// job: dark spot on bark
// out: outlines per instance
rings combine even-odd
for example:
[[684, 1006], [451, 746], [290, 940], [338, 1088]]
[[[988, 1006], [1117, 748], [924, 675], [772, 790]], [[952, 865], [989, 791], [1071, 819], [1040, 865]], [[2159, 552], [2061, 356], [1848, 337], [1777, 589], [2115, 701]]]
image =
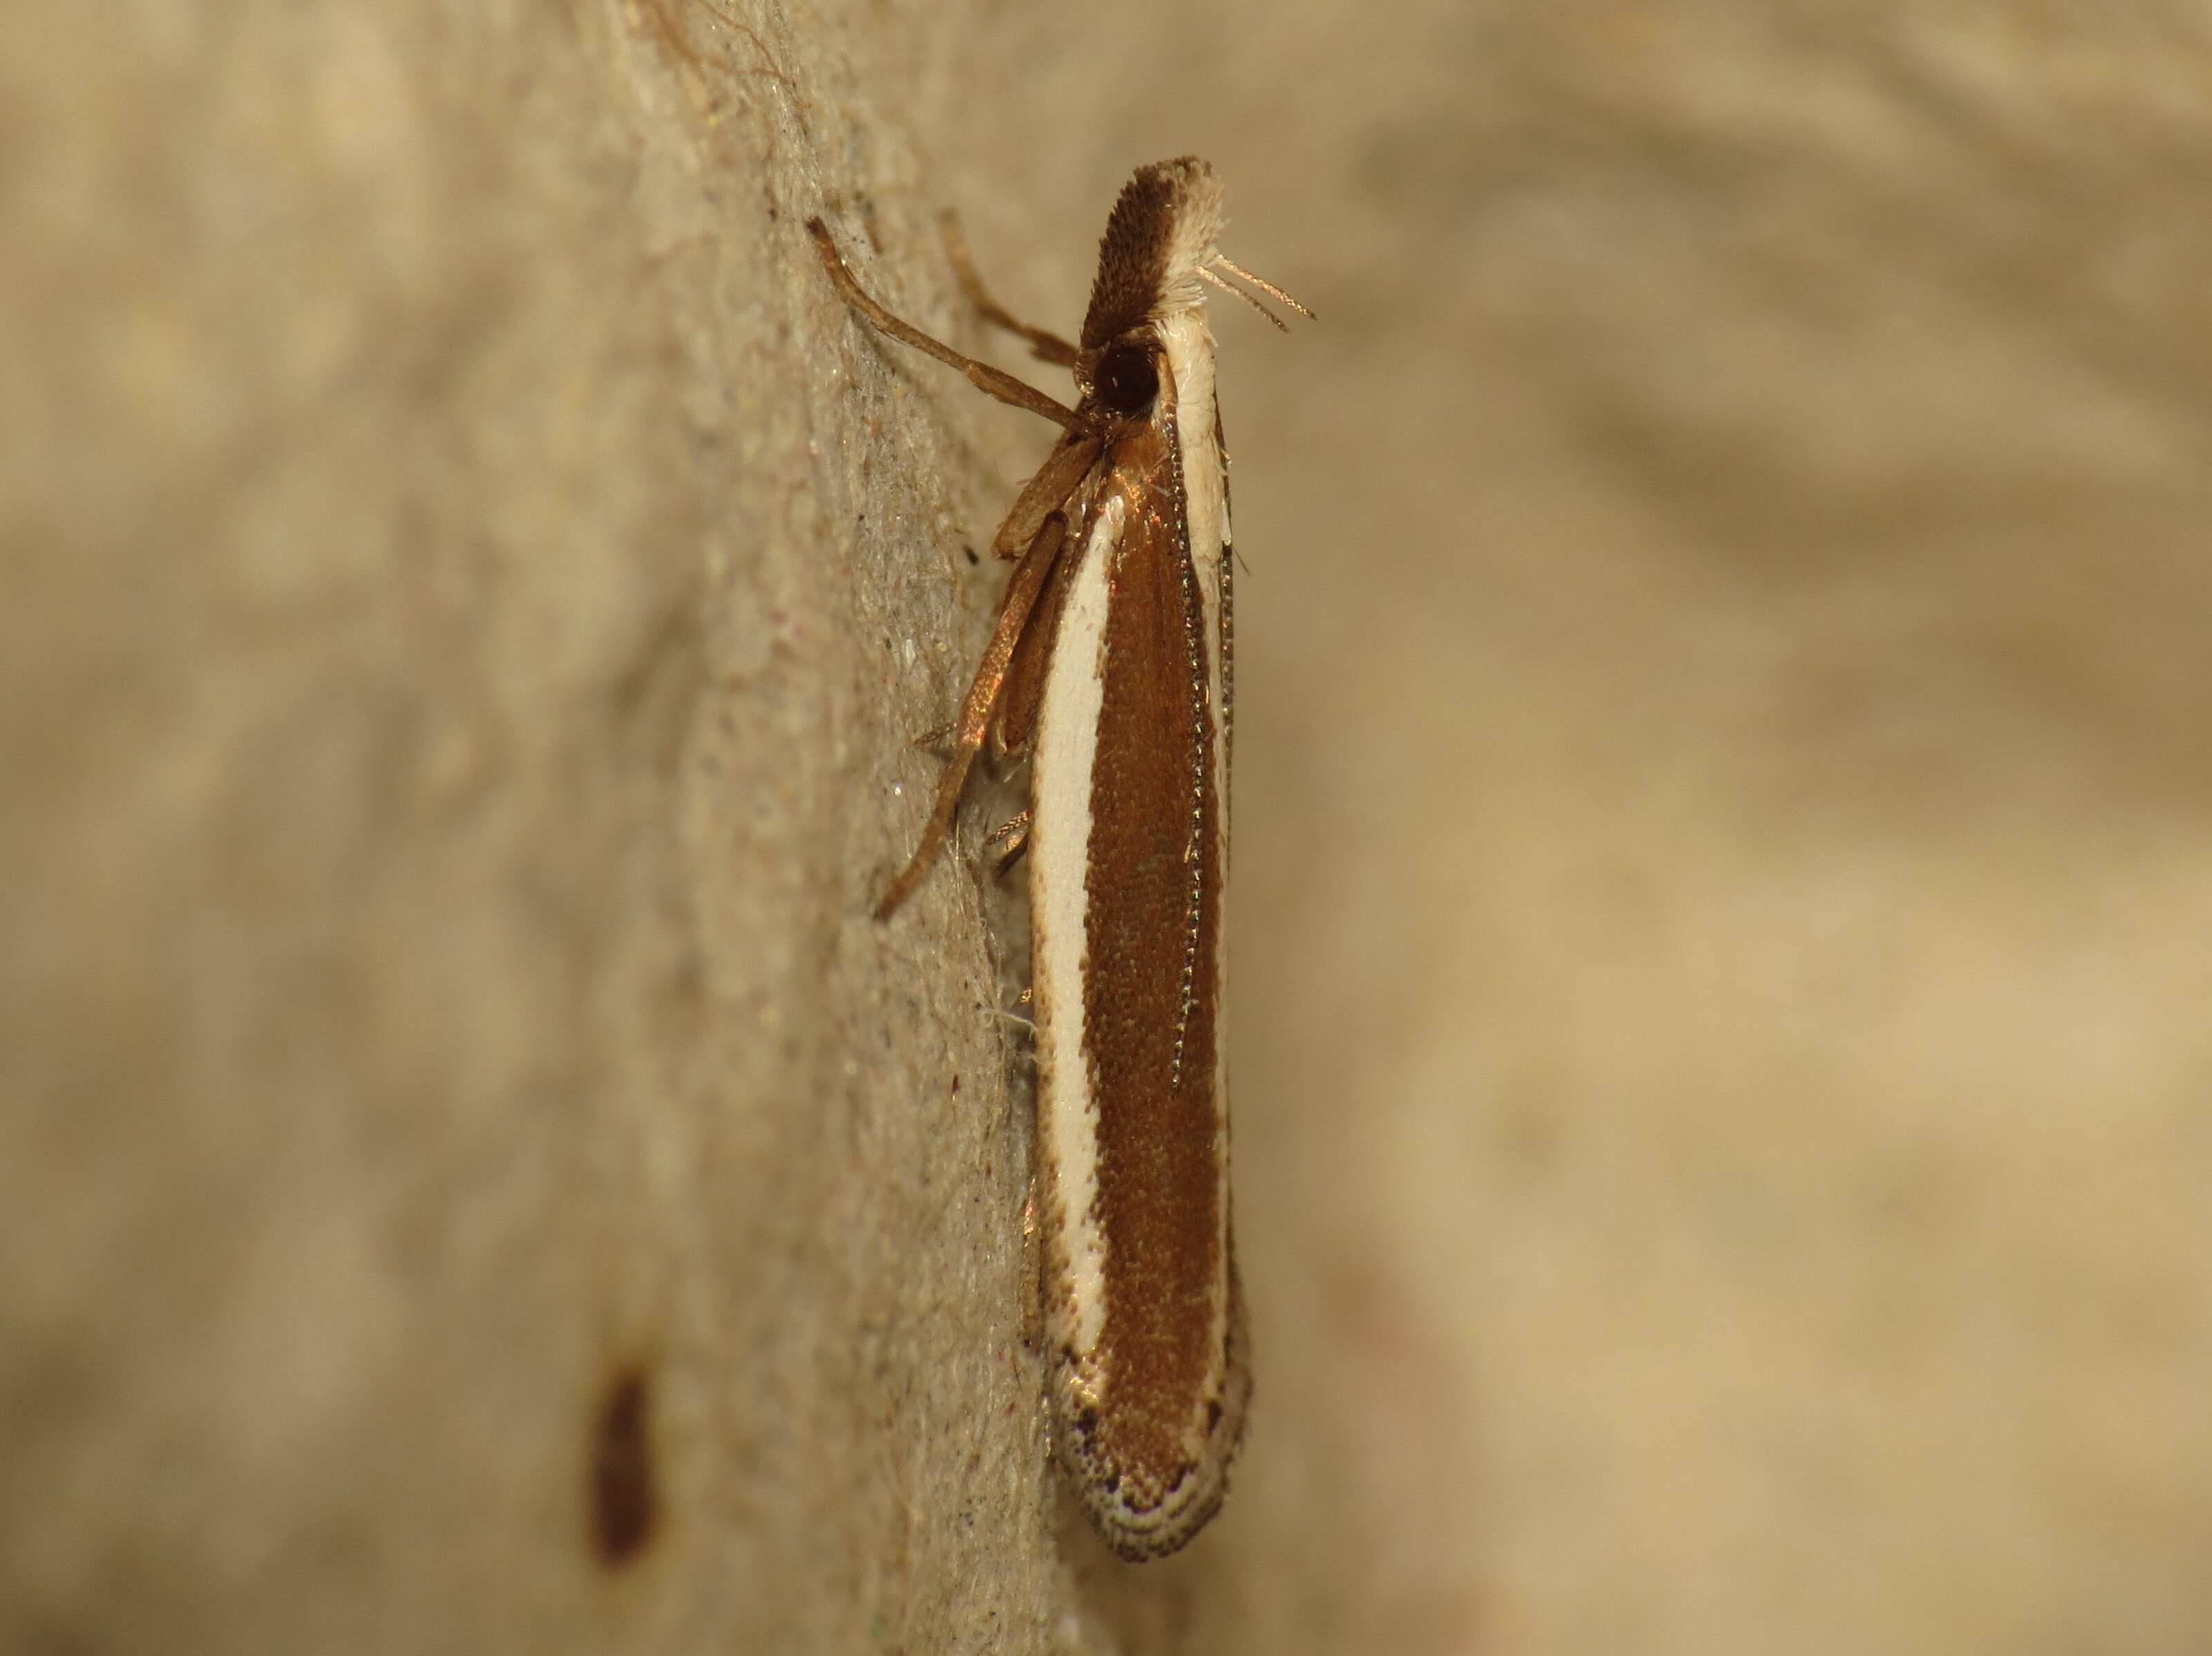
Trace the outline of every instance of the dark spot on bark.
[[587, 1473], [591, 1544], [599, 1562], [608, 1569], [619, 1569], [633, 1562], [653, 1539], [659, 1520], [659, 1495], [650, 1437], [651, 1395], [648, 1377], [641, 1368], [628, 1367], [617, 1373], [599, 1403], [592, 1429]]

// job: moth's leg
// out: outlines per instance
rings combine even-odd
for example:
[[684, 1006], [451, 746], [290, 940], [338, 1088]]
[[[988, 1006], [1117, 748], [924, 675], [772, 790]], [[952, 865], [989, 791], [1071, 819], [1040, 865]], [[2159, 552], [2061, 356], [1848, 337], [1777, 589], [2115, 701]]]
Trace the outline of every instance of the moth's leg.
[[1039, 715], [1045, 680], [1060, 617], [1073, 588], [1073, 575], [1081, 558], [1072, 555], [1059, 564], [1038, 600], [1030, 622], [1010, 660], [1000, 694], [991, 738], [994, 754], [1002, 760], [1027, 753]]
[[994, 870], [994, 877], [1002, 877], [1026, 851], [1033, 812], [1025, 809], [995, 830], [984, 842], [984, 849], [1000, 852]]
[[962, 371], [975, 387], [998, 399], [1045, 417], [1073, 432], [1089, 433], [1092, 424], [1070, 408], [1012, 376], [960, 353], [896, 317], [868, 295], [847, 268], [823, 222], [817, 216], [806, 222], [830, 276], [848, 303], [879, 331]]
[[971, 257], [957, 214], [949, 209], [941, 215], [940, 226], [949, 259], [965, 295], [984, 320], [1025, 340], [1038, 360], [1072, 369], [1079, 359], [1078, 347], [1054, 333], [1022, 323], [991, 298], [981, 283]]
[[1103, 440], [1097, 436], [1070, 435], [1060, 441], [1017, 498], [994, 538], [993, 554], [1002, 559], [1018, 558], [1032, 541], [1048, 515], [1064, 511], [1103, 451]]
[[948, 837], [969, 769], [986, 737], [994, 704], [1017, 645], [1030, 618], [1038, 595], [1058, 558], [1065, 536], [1065, 519], [1055, 516], [1048, 520], [1010, 578], [992, 638], [965, 699], [956, 728], [953, 749], [940, 782], [934, 808], [914, 857], [890, 886], [873, 912], [878, 921], [887, 918], [917, 886]]

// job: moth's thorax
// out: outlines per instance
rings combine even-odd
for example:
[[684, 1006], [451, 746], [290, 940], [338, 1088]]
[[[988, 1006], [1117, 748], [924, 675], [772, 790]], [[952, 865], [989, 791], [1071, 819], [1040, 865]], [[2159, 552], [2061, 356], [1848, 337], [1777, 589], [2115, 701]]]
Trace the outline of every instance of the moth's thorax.
[[1200, 267], [1215, 256], [1223, 220], [1223, 192], [1210, 165], [1199, 158], [1188, 156], [1140, 167], [1120, 194], [1101, 242], [1099, 265], [1080, 342], [1085, 352], [1093, 352], [1146, 322], [1161, 322], [1180, 313], [1195, 312], [1202, 303]]

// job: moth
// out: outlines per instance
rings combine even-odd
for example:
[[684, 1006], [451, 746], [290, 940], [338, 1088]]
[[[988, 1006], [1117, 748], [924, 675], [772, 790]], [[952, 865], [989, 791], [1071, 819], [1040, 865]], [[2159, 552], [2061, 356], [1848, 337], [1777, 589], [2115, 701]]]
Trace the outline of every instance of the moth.
[[1124, 1558], [1155, 1558], [1183, 1546], [1218, 1509], [1251, 1396], [1247, 1330], [1231, 1231], [1224, 984], [1232, 691], [1232, 550], [1227, 470], [1204, 295], [1209, 283], [1280, 320], [1230, 278], [1311, 313], [1219, 253], [1223, 192], [1208, 163], [1186, 156], [1138, 169], [1111, 210], [1079, 344], [1018, 322], [988, 297], [956, 241], [955, 269], [984, 319], [1023, 338], [1040, 361], [1072, 369], [1079, 399], [1073, 408], [912, 328], [861, 290], [819, 217], [808, 223], [830, 276], [849, 305], [878, 330], [960, 369], [986, 393], [1057, 422], [1063, 434], [997, 531], [994, 551], [1012, 563], [991, 639], [951, 733], [951, 753], [918, 849], [877, 905], [885, 918], [916, 888], [948, 838], [973, 761], [987, 744], [998, 761], [1027, 760], [1030, 808], [1000, 833], [1029, 864], [1037, 1093], [1032, 1205], [1040, 1229], [1053, 1451], [1102, 1537]]

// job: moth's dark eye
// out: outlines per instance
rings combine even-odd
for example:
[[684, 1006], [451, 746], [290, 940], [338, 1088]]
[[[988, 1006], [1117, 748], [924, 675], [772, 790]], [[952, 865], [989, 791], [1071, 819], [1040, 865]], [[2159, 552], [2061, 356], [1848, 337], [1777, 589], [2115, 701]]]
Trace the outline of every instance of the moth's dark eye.
[[1105, 406], [1117, 414], [1133, 415], [1149, 409], [1158, 390], [1158, 378], [1149, 350], [1133, 345], [1114, 345], [1102, 354], [1093, 380], [1097, 396]]

